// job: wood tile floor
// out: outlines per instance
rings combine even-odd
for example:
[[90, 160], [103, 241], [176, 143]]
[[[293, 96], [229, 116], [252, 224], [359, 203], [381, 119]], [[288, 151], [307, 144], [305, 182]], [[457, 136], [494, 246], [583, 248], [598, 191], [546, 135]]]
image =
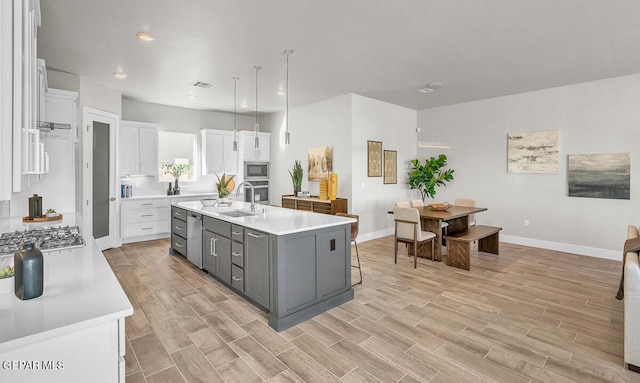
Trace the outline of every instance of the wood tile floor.
[[359, 244], [365, 284], [356, 287], [354, 300], [278, 334], [266, 325], [266, 315], [181, 258], [168, 255], [169, 240], [162, 240], [132, 244], [106, 251], [105, 255], [133, 304], [136, 313], [126, 321], [127, 348], [126, 363], [127, 383], [144, 382], [428, 382], [435, 383], [470, 382], [640, 382], [640, 375], [623, 369], [623, 303], [614, 299], [619, 277], [621, 262], [500, 243], [501, 256], [473, 251], [470, 272], [449, 267], [442, 263], [419, 259], [417, 270], [412, 268], [412, 260], [403, 255], [396, 266], [393, 262], [393, 237], [387, 237]]

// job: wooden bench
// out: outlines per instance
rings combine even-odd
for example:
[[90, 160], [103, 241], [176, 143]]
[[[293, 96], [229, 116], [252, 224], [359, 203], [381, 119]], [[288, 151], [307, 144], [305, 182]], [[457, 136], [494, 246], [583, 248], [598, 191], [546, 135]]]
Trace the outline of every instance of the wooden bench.
[[503, 229], [498, 227], [478, 225], [469, 227], [467, 231], [462, 232], [446, 236], [447, 246], [446, 265], [468, 270], [470, 270], [470, 261], [471, 243], [478, 240], [478, 251], [499, 254], [499, 231]]

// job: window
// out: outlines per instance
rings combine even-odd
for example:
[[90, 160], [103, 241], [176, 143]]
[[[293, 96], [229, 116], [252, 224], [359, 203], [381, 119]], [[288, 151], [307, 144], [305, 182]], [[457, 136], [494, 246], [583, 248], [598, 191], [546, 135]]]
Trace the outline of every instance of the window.
[[159, 144], [159, 148], [158, 152], [159, 156], [160, 174], [159, 181], [170, 181], [174, 180], [173, 175], [164, 173], [163, 165], [174, 164], [186, 164], [191, 165], [190, 169], [182, 175], [179, 179], [188, 181], [192, 180], [196, 180], [197, 171], [196, 166], [196, 134], [160, 131], [158, 140]]

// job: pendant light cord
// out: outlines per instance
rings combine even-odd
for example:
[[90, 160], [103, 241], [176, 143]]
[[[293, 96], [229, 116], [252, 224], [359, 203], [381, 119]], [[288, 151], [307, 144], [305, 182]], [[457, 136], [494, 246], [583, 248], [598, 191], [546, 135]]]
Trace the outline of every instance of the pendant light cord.
[[285, 121], [286, 125], [285, 136], [285, 145], [290, 145], [289, 118], [289, 57], [293, 52], [292, 50], [288, 49], [283, 52], [286, 53], [286, 114]]

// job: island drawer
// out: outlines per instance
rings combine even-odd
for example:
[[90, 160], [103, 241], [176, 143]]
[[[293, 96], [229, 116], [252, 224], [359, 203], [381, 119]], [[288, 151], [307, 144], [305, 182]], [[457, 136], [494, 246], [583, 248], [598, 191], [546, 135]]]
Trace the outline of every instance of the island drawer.
[[240, 267], [244, 267], [244, 245], [240, 243], [233, 241], [232, 244], [231, 260], [233, 264], [238, 266]]
[[183, 238], [186, 238], [186, 223], [176, 218], [172, 218], [172, 232]]
[[239, 225], [233, 224], [232, 223], [231, 230], [231, 237], [234, 241], [243, 242], [244, 242], [244, 227]]
[[223, 221], [207, 216], [203, 216], [203, 223], [204, 229], [228, 238], [231, 238], [231, 223]]
[[244, 292], [244, 270], [236, 265], [232, 265], [232, 270], [231, 283], [232, 287], [236, 289], [241, 292]]
[[185, 256], [186, 256], [187, 252], [187, 246], [186, 239], [183, 238], [174, 234], [172, 236], [172, 246], [173, 250]]
[[174, 207], [172, 207], [172, 217], [186, 222], [186, 216], [187, 218], [186, 210], [180, 208]]

